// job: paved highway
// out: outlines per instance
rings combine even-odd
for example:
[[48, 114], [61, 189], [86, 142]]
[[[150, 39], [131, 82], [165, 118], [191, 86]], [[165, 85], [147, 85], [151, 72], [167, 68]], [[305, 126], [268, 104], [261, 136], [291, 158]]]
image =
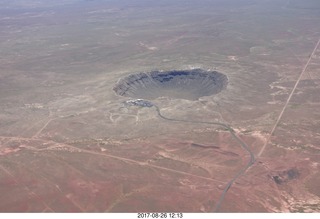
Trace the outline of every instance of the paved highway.
[[228, 182], [223, 191], [214, 209], [214, 212], [219, 212], [220, 207], [224, 199], [226, 194], [231, 187], [234, 182], [242, 175], [253, 165], [255, 161], [255, 157], [253, 153], [245, 142], [238, 137], [235, 132], [231, 127], [226, 124], [218, 122], [209, 122], [199, 121], [187, 120], [179, 119], [169, 118], [163, 115], [160, 110], [159, 107], [153, 104], [154, 108], [155, 107], [159, 117], [165, 120], [172, 122], [181, 122], [188, 123], [201, 124], [214, 125], [221, 126], [226, 129], [239, 144], [243, 149], [247, 151], [250, 156], [250, 160], [248, 161], [247, 165], [240, 169], [234, 177]]

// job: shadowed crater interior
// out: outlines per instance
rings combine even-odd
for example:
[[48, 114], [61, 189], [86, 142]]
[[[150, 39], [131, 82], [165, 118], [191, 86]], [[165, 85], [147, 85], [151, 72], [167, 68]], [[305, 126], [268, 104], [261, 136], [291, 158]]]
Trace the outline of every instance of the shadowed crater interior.
[[155, 99], [159, 97], [166, 97], [191, 100], [196, 100], [204, 96], [210, 96], [218, 93], [227, 87], [228, 80], [227, 76], [216, 71], [207, 71], [200, 69], [194, 69], [192, 70], [184, 70], [162, 71], [155, 71], [147, 73], [143, 73], [133, 74], [119, 80], [113, 89], [117, 95], [135, 98], [148, 99]]

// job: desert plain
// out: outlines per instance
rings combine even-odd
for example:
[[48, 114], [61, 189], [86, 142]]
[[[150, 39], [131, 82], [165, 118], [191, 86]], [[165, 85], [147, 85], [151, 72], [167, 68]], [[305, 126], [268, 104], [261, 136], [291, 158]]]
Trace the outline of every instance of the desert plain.
[[[262, 212], [320, 212], [320, 36], [320, 2], [315, 0], [197, 0], [183, 1], [78, 0], [52, 1], [13, 0], [0, 2], [0, 212]], [[222, 72], [228, 79], [228, 84], [221, 92], [193, 100], [163, 96], [151, 100], [166, 118], [228, 124], [254, 155], [255, 162], [231, 184], [222, 201], [221, 196], [232, 178], [247, 165], [250, 155], [227, 130], [219, 125], [170, 121], [160, 118], [155, 107], [147, 107], [124, 104], [132, 97], [118, 95], [113, 91], [117, 83], [128, 75], [154, 71], [189, 70], [193, 69]]]

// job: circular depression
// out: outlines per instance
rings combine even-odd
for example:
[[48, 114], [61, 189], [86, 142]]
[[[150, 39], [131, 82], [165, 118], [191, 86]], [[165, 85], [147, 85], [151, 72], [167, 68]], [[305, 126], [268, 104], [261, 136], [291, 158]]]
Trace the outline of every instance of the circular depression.
[[124, 78], [120, 79], [113, 89], [115, 93], [121, 96], [143, 99], [147, 99], [151, 100], [160, 97], [166, 97], [178, 99], [197, 100], [201, 97], [214, 95], [222, 91], [228, 85], [228, 80], [227, 76], [216, 71], [207, 71], [200, 69], [195, 69], [191, 70], [183, 70], [161, 71], [154, 71], [146, 73], [142, 73], [132, 74]]

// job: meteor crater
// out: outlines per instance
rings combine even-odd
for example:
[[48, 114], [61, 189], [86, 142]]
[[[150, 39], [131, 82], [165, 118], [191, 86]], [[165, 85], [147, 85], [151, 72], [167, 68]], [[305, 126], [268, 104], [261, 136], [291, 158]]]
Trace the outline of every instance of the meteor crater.
[[152, 100], [161, 97], [167, 97], [177, 99], [197, 100], [201, 97], [215, 95], [225, 89], [228, 83], [228, 79], [226, 75], [216, 71], [208, 71], [200, 69], [195, 69], [191, 70], [183, 70], [161, 71], [154, 71], [146, 73], [142, 73], [132, 74], [124, 78], [120, 79], [113, 89], [115, 93], [121, 96]]

